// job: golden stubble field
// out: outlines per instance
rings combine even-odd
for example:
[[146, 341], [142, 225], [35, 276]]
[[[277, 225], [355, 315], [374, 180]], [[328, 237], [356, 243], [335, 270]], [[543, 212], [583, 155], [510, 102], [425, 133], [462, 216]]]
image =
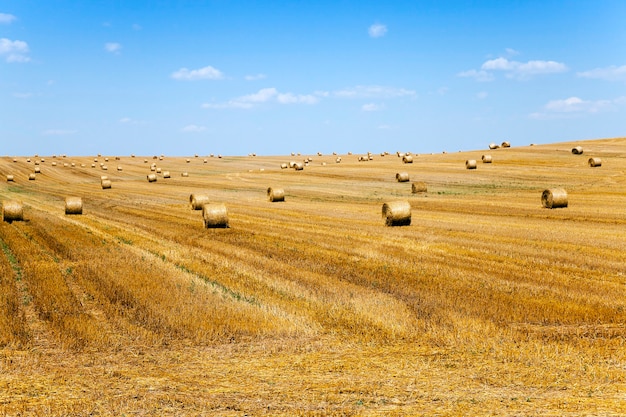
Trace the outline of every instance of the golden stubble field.
[[[619, 138], [416, 156], [412, 164], [403, 164], [394, 152], [359, 163], [357, 155], [341, 155], [341, 164], [331, 155], [210, 157], [170, 156], [43, 156], [0, 157], [0, 200], [22, 202], [25, 220], [0, 223], [0, 416], [53, 416], [430, 415], [625, 415], [626, 406], [626, 139]], [[227, 206], [230, 228], [204, 229], [201, 212], [189, 209], [189, 195], [202, 193]], [[385, 227], [380, 213], [383, 203], [398, 200], [411, 202], [411, 226]], [[569, 207], [549, 210], [541, 206], [542, 191], [559, 187], [567, 189]], [[65, 215], [65, 197], [82, 197], [83, 215]], [[285, 202], [268, 202], [267, 187], [284, 188]], [[147, 182], [152, 162], [172, 176]], [[281, 162], [312, 160], [302, 171], [280, 168]], [[411, 194], [411, 182], [426, 182], [428, 192]], [[101, 189], [100, 175], [108, 175], [112, 189]], [[601, 167], [588, 167], [589, 157], [601, 157]], [[477, 159], [477, 170], [465, 169], [467, 159]], [[408, 172], [410, 182], [396, 182], [399, 172]], [[581, 156], [570, 152], [578, 144], [585, 150]], [[30, 181], [37, 161], [42, 172]], [[490, 165], [480, 161], [487, 153], [494, 159]]]

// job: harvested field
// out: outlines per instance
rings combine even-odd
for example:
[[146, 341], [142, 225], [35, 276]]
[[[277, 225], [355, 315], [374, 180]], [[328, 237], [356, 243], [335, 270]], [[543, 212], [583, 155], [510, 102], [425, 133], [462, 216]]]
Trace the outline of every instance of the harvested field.
[[[115, 186], [103, 192], [99, 171], [87, 167], [96, 156], [71, 156], [75, 167], [49, 166], [31, 182], [28, 156], [0, 157], [0, 176], [15, 175], [15, 182], [0, 182], [0, 201], [21, 201], [25, 220], [0, 224], [0, 415], [153, 416], [206, 415], [626, 415], [626, 164], [626, 139], [619, 138], [507, 148], [497, 151], [497, 164], [485, 164], [469, 175], [462, 161], [480, 159], [484, 150], [421, 156], [412, 165], [382, 156], [362, 165], [354, 156], [335, 164], [336, 155], [310, 155], [316, 162], [300, 172], [280, 168], [288, 156], [197, 158], [169, 156], [159, 163], [172, 177], [150, 185], [148, 155], [119, 157], [124, 169], [106, 173]], [[190, 210], [190, 195], [209, 192], [212, 200], [228, 206], [228, 228], [205, 228], [200, 210]], [[380, 215], [383, 202], [408, 200], [413, 218], [407, 227], [385, 227]], [[544, 189], [567, 189], [568, 207], [546, 211], [539, 198]], [[399, 168], [428, 184], [428, 194], [417, 194], [394, 178]], [[289, 198], [277, 205], [267, 200], [267, 184], [279, 184], [289, 190]], [[80, 197], [85, 211], [78, 217], [63, 214], [66, 195]], [[592, 169], [570, 150], [576, 145], [602, 160], [602, 169]]]

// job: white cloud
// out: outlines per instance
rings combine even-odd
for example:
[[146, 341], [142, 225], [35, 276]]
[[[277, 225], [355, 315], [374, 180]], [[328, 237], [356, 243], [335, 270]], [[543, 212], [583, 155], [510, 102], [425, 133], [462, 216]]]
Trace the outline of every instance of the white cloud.
[[379, 105], [375, 103], [368, 103], [363, 105], [362, 104], [361, 110], [362, 108], [362, 111], [370, 112], [382, 110], [384, 107], [384, 105]]
[[299, 95], [291, 93], [279, 93], [276, 88], [264, 88], [255, 93], [238, 97], [223, 103], [204, 103], [201, 107], [215, 109], [228, 108], [249, 109], [259, 104], [275, 101], [281, 104], [316, 104], [319, 100], [315, 95]]
[[290, 93], [283, 94], [277, 94], [277, 101], [282, 104], [302, 103], [305, 104], [316, 104], [319, 100], [318, 98], [312, 95], [297, 95]]
[[5, 60], [10, 63], [17, 62], [28, 62], [31, 60], [27, 55], [29, 51], [28, 45], [26, 42], [18, 40], [13, 41], [9, 39], [5, 38], [0, 38], [0, 56], [5, 56]]
[[467, 70], [469, 71], [464, 71], [457, 74], [457, 76], [462, 77], [474, 78], [476, 81], [483, 82], [492, 81], [494, 78], [493, 74], [487, 72], [482, 70], [479, 71], [475, 70]]
[[266, 78], [266, 75], [264, 74], [256, 74], [254, 75], [247, 75], [244, 77], [246, 81], [252, 81], [261, 80]]
[[16, 16], [9, 14], [4, 13], [0, 13], [0, 24], [9, 24], [13, 22], [13, 21], [17, 19]]
[[391, 98], [411, 96], [416, 96], [416, 91], [400, 88], [372, 85], [370, 86], [358, 86], [341, 90], [338, 90], [332, 93], [333, 96], [339, 98]]
[[592, 70], [583, 72], [578, 72], [577, 76], [585, 78], [597, 79], [601, 79], [609, 81], [626, 81], [626, 65], [618, 67], [613, 65], [605, 68], [596, 68]]
[[118, 43], [112, 42], [108, 42], [110, 43], [105, 43], [104, 48], [107, 52], [118, 54], [119, 54], [122, 47], [122, 45]]
[[382, 37], [386, 34], [387, 30], [387, 29], [386, 25], [380, 24], [372, 24], [368, 29], [369, 36], [373, 38], [377, 38]]
[[506, 53], [510, 56], [515, 56], [520, 54], [520, 52], [512, 48], [505, 48]]
[[194, 70], [190, 70], [186, 68], [182, 68], [175, 72], [171, 74], [171, 78], [179, 80], [193, 80], [210, 79], [215, 80], [224, 78], [222, 72], [218, 70], [211, 66], [207, 66], [202, 68]]
[[61, 129], [49, 129], [42, 132], [43, 135], [59, 136], [70, 135], [77, 133], [77, 130]]
[[564, 99], [552, 100], [545, 104], [541, 112], [532, 113], [530, 117], [534, 119], [548, 119], [568, 117], [573, 117], [586, 114], [593, 114], [603, 112], [616, 110], [618, 106], [626, 104], [626, 96], [622, 96], [614, 99], [592, 100], [585, 100], [574, 96]]
[[461, 72], [456, 75], [463, 77], [469, 77], [474, 78], [478, 81], [490, 81], [494, 79], [493, 71], [503, 71], [506, 77], [514, 79], [523, 80], [529, 79], [531, 76], [541, 74], [549, 74], [560, 73], [568, 71], [568, 67], [562, 63], [554, 61], [534, 60], [526, 62], [519, 62], [502, 57], [485, 61], [481, 66], [480, 70], [470, 70]]
[[193, 124], [185, 126], [180, 130], [183, 132], [187, 132], [196, 133], [205, 131], [208, 129], [204, 126], [200, 126]]

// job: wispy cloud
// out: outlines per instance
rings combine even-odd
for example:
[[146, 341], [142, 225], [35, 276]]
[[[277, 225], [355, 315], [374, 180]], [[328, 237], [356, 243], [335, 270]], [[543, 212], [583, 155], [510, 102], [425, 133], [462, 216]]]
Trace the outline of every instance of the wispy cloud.
[[124, 117], [120, 119], [119, 118], [119, 123], [126, 125], [138, 125], [145, 124], [145, 122], [140, 120], [136, 120], [129, 117]]
[[[387, 98], [408, 97], [415, 96], [417, 92], [408, 89], [374, 85], [364, 86], [361, 85], [331, 92], [329, 95], [339, 98], [355, 98], [353, 99], [366, 98], [370, 99], [373, 98], [383, 99]], [[320, 93], [324, 95], [324, 92]]]
[[118, 43], [114, 42], [108, 42], [110, 43], [105, 43], [104, 48], [107, 52], [113, 53], [115, 54], [119, 54], [122, 48], [122, 45]]
[[186, 68], [182, 68], [178, 70], [171, 74], [171, 78], [178, 80], [190, 80], [188, 81], [208, 79], [213, 80], [223, 79], [224, 77], [221, 71], [211, 66], [207, 66], [199, 69], [191, 70]]
[[596, 79], [601, 79], [609, 81], [626, 81], [626, 65], [620, 66], [613, 66], [615, 65], [604, 68], [597, 68], [587, 71], [577, 73], [577, 77]]
[[370, 112], [377, 111], [384, 109], [384, 104], [368, 103], [361, 106], [362, 111]]
[[488, 60], [483, 63], [478, 71], [474, 69], [458, 73], [457, 75], [461, 77], [469, 77], [474, 78], [478, 81], [490, 81], [494, 79], [494, 72], [503, 72], [506, 78], [521, 80], [526, 80], [536, 75], [543, 74], [549, 74], [562, 73], [568, 71], [568, 67], [564, 64], [556, 61], [533, 60], [526, 62], [521, 62], [508, 59], [500, 56], [499, 58]]
[[318, 102], [319, 98], [313, 95], [304, 95], [289, 93], [281, 93], [275, 88], [265, 88], [254, 93], [238, 97], [223, 103], [203, 103], [202, 108], [219, 109], [231, 108], [236, 109], [249, 109], [261, 104], [271, 102], [276, 102], [280, 104], [314, 104]]
[[253, 75], [247, 75], [244, 77], [246, 81], [252, 81], [261, 80], [267, 78], [265, 74], [257, 74]]
[[488, 97], [488, 93], [484, 91], [482, 91], [476, 94], [476, 96], [477, 98], [482, 100]]
[[505, 52], [510, 56], [515, 56], [520, 54], [520, 52], [512, 48], [505, 48]]
[[9, 39], [5, 38], [0, 38], [0, 56], [4, 56], [6, 61], [10, 63], [21, 62], [28, 62], [31, 60], [28, 56], [29, 48], [27, 43], [23, 41], [17, 40], [13, 41]]
[[191, 133], [197, 133], [206, 131], [208, 129], [204, 126], [200, 126], [193, 124], [189, 125], [188, 125], [182, 128], [181, 129], [182, 132]]
[[544, 105], [542, 111], [530, 114], [529, 117], [535, 119], [571, 118], [587, 114], [592, 114], [609, 111], [613, 111], [617, 110], [618, 106], [626, 105], [626, 96], [622, 96], [614, 99], [592, 100], [585, 100], [575, 96], [564, 99], [551, 100]]
[[9, 24], [16, 20], [17, 19], [16, 16], [12, 15], [13, 14], [0, 13], [0, 24]]
[[377, 38], [382, 37], [387, 33], [387, 26], [383, 24], [372, 24], [368, 29], [369, 36], [373, 38]]
[[42, 134], [48, 136], [60, 136], [71, 135], [77, 133], [77, 130], [63, 129], [50, 129], [42, 131]]

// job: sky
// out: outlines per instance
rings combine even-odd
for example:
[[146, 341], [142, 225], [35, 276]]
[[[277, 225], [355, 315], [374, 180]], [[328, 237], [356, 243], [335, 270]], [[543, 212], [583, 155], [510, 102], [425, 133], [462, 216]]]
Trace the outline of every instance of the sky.
[[511, 146], [626, 136], [626, 0], [425, 1], [246, 1], [0, 0], [0, 155], [130, 155], [209, 155], [274, 155], [326, 153], [405, 152], [424, 153], [484, 149], [492, 142], [510, 141]]

